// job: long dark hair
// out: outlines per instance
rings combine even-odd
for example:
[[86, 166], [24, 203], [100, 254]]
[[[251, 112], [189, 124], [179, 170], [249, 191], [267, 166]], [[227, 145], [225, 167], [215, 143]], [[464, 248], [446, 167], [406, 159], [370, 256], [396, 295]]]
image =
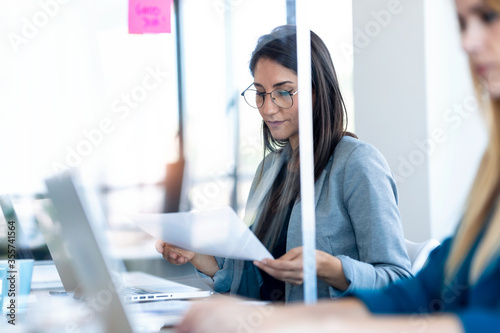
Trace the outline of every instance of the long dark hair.
[[[320, 37], [311, 31], [311, 69], [312, 89], [315, 99], [313, 107], [314, 176], [316, 181], [334, 152], [336, 146], [345, 135], [356, 136], [346, 131], [347, 123], [347, 117], [345, 105], [340, 91], [334, 66], [329, 51]], [[288, 173], [285, 179], [276, 190], [268, 194], [255, 229], [257, 237], [272, 250], [279, 235], [287, 209], [300, 195], [299, 164], [299, 147], [291, 155], [288, 165]], [[274, 28], [271, 33], [260, 37], [251, 58], [249, 67], [252, 75], [259, 60], [268, 59], [277, 63], [297, 73], [297, 58], [296, 27], [291, 24]], [[271, 132], [263, 120], [262, 126], [264, 147], [264, 161], [266, 153], [280, 151], [288, 144], [288, 140], [278, 140], [272, 137]]]

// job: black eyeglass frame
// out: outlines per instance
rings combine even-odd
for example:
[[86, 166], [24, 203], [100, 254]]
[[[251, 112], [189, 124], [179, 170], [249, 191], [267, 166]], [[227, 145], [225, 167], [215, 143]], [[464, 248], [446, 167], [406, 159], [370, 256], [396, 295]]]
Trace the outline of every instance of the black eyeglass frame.
[[[247, 104], [251, 107], [257, 109], [261, 108], [264, 104], [266, 95], [270, 95], [271, 96], [271, 100], [274, 104], [280, 108], [284, 109], [288, 109], [292, 107], [293, 105], [293, 96], [299, 91], [298, 89], [294, 92], [288, 91], [284, 89], [276, 89], [268, 93], [260, 93], [263, 98], [262, 99], [262, 104], [259, 106], [254, 106], [249, 103], [245, 96], [245, 92], [250, 91], [248, 90], [254, 91], [259, 94], [258, 90], [249, 88], [253, 86], [253, 82], [240, 94], [244, 99]], [[288, 93], [290, 97], [292, 97], [291, 101], [292, 101], [290, 106], [288, 107], [283, 107], [277, 104], [273, 98], [272, 95], [275, 91], [283, 91]]]

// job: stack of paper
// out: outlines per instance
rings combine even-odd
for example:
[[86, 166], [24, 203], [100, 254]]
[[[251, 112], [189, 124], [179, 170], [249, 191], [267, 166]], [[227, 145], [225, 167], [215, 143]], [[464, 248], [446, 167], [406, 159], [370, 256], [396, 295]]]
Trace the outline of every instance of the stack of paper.
[[265, 258], [274, 259], [266, 248], [230, 207], [225, 207], [212, 210], [158, 214], [141, 214], [134, 217], [133, 221], [141, 228], [153, 236], [175, 246], [198, 253], [221, 257], [245, 260], [261, 260]]

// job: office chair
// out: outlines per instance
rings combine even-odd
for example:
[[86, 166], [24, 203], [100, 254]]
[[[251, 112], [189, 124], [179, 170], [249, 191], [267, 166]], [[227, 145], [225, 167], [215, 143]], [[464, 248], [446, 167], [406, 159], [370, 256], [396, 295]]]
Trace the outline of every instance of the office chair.
[[426, 241], [418, 243], [410, 241], [406, 239], [405, 240], [408, 254], [410, 259], [411, 265], [411, 272], [414, 276], [420, 271], [426, 262], [429, 255], [434, 249], [440, 245], [440, 242], [435, 239], [430, 239]]

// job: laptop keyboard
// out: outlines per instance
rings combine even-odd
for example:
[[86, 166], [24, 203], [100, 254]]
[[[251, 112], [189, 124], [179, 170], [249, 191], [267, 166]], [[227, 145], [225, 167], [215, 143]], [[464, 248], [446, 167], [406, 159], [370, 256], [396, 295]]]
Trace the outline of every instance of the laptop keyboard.
[[145, 289], [141, 288], [133, 287], [124, 287], [123, 290], [122, 290], [125, 295], [135, 295], [154, 294], [159, 294], [160, 292], [158, 291]]

